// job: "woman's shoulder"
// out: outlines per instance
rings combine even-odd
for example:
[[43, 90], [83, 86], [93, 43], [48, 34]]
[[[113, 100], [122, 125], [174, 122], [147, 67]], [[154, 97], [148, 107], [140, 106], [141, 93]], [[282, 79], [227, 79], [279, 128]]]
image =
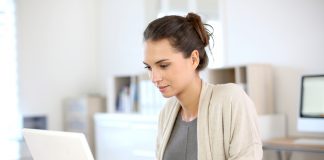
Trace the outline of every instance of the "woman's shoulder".
[[215, 94], [217, 94], [219, 96], [245, 96], [246, 94], [246, 92], [244, 90], [244, 86], [233, 83], [219, 84], [214, 84], [206, 83], [207, 87], [210, 87], [212, 89], [212, 93]]
[[240, 85], [232, 83], [229, 83], [225, 84], [208, 84], [208, 88], [209, 86], [212, 90], [211, 94], [211, 100], [213, 104], [223, 104], [220, 106], [228, 106], [225, 104], [230, 104], [230, 106], [234, 107], [238, 105], [239, 103], [239, 106], [244, 105], [248, 105], [246, 104], [252, 105], [253, 103], [249, 96], [247, 94], [244, 90], [244, 88]]

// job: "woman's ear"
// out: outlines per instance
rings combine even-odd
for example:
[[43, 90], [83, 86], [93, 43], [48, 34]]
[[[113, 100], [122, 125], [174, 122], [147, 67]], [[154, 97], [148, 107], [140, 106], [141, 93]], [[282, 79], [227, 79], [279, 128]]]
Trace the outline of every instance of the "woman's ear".
[[193, 68], [196, 69], [198, 66], [200, 61], [199, 57], [199, 53], [198, 50], [193, 50], [191, 54], [191, 60]]

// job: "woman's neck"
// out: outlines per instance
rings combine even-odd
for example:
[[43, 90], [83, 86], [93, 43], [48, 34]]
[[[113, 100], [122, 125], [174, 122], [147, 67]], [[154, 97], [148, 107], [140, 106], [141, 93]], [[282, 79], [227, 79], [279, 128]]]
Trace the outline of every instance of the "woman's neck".
[[200, 94], [202, 86], [202, 81], [198, 75], [188, 86], [189, 87], [185, 88], [183, 92], [177, 96], [177, 98], [179, 101], [181, 105], [181, 109], [180, 112], [183, 120], [188, 122], [193, 120], [197, 118], [198, 113], [198, 109]]

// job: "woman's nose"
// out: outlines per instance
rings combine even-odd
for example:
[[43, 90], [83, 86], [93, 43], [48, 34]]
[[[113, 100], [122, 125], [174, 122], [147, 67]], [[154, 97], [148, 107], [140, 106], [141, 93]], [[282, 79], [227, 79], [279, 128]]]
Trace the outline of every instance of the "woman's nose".
[[152, 70], [150, 74], [150, 77], [153, 83], [155, 84], [160, 81], [162, 80], [162, 76], [160, 72], [156, 70]]

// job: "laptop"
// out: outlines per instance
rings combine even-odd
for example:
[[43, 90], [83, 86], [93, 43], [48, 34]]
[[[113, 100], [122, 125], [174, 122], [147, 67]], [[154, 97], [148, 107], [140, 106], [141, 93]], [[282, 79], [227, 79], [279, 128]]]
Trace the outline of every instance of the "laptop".
[[23, 135], [27, 144], [29, 150], [32, 156], [33, 160], [95, 160], [92, 154], [89, 146], [86, 139], [85, 135], [81, 133], [66, 132], [58, 131], [43, 130], [35, 129], [23, 129]]

